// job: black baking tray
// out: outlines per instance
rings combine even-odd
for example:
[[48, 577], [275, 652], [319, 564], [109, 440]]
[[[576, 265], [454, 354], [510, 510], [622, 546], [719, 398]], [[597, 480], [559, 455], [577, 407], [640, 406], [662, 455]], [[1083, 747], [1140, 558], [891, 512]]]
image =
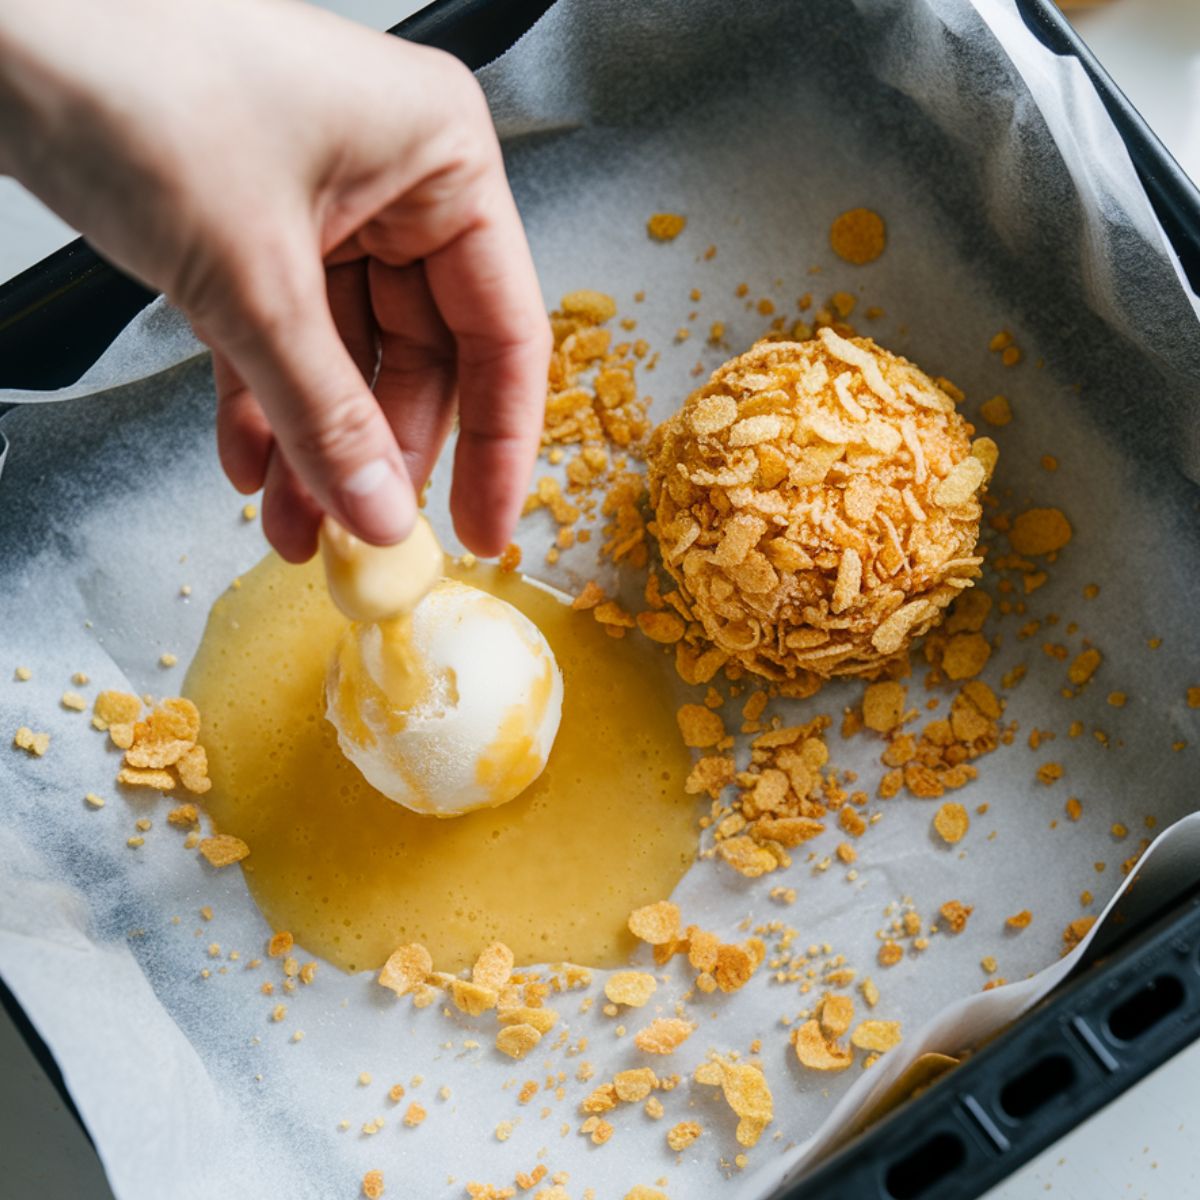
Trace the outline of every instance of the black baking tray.
[[[974, 1200], [1200, 1036], [1200, 890], [1175, 899], [1152, 918], [1127, 928], [1107, 952], [969, 1060], [864, 1132], [801, 1180], [781, 1190], [770, 1200]], [[55, 389], [76, 381], [154, 293], [110, 265], [80, 238], [0, 287], [0, 387]], [[1087, 72], [1121, 136], [1160, 221], [1193, 288], [1200, 293], [1200, 194], [1050, 0], [1016, 0], [1028, 27], [1054, 53], [1075, 56]], [[550, 0], [439, 0], [389, 32], [447, 50], [475, 69], [506, 51], [550, 6]], [[75, 1111], [58, 1066], [1, 979], [0, 1000], [68, 1106]]]

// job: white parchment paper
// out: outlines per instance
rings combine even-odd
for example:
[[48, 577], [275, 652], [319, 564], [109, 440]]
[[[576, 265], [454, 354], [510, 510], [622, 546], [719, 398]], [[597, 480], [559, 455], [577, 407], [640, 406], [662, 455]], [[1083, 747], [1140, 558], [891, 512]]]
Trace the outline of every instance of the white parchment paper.
[[[1000, 639], [985, 679], [1025, 662], [1029, 675], [1007, 698], [1020, 736], [988, 759], [962, 798], [974, 815], [969, 837], [952, 851], [929, 836], [930, 803], [896, 797], [861, 843], [857, 877], [805, 863], [756, 882], [699, 862], [676, 889], [687, 920], [736, 938], [742, 923], [783, 919], [878, 981], [883, 997], [873, 1016], [904, 1021], [906, 1044], [871, 1071], [824, 1077], [798, 1067], [779, 1022], [815, 1000], [761, 974], [738, 996], [696, 1001], [701, 1030], [659, 1071], [683, 1074], [658, 1123], [630, 1105], [616, 1112], [614, 1140], [598, 1149], [579, 1136], [577, 1058], [546, 1049], [515, 1065], [491, 1051], [492, 1022], [400, 1005], [369, 980], [323, 968], [315, 985], [287, 997], [288, 1020], [270, 1023], [259, 972], [244, 970], [269, 933], [235, 869], [217, 874], [180, 849], [157, 799], [115, 794], [116, 754], [57, 700], [79, 670], [100, 686], [170, 694], [183, 678], [156, 665], [163, 650], [189, 660], [213, 598], [267, 549], [215, 462], [209, 370], [176, 313], [149, 310], [81, 384], [14, 412], [2, 419], [12, 447], [0, 483], [0, 733], [25, 723], [54, 735], [45, 759], [0, 753], [0, 970], [57, 1056], [119, 1197], [355, 1196], [363, 1171], [377, 1166], [402, 1195], [461, 1197], [467, 1179], [507, 1184], [540, 1161], [606, 1200], [663, 1177], [672, 1200], [706, 1194], [722, 1169], [737, 1181], [731, 1194], [757, 1198], [831, 1142], [861, 1104], [921, 1049], [960, 1050], [1014, 1017], [1061, 977], [1061, 927], [1111, 898], [1138, 839], [1186, 817], [1193, 807], [1198, 715], [1183, 697], [1200, 679], [1200, 635], [1189, 613], [1200, 557], [1196, 523], [1198, 331], [1195, 308], [1119, 142], [1079, 70], [1038, 46], [1006, 0], [776, 4], [662, 3], [636, 6], [562, 0], [511, 53], [482, 72], [548, 298], [582, 285], [612, 292], [662, 358], [641, 380], [661, 420], [706, 371], [762, 333], [768, 320], [734, 295], [738, 283], [790, 313], [799, 294], [849, 290], [887, 313], [863, 329], [966, 390], [968, 415], [996, 391], [1010, 396], [1017, 419], [996, 434], [1003, 455], [995, 486], [1009, 505], [1057, 504], [1076, 532], [1024, 614], [988, 627]], [[709, 1049], [745, 1051], [759, 1037], [777, 1118], [741, 1173], [732, 1169], [734, 1120], [714, 1091], [685, 1081]], [[688, 972], [675, 961], [651, 1006], [616, 1023], [566, 997], [557, 1006], [601, 1079], [641, 1061], [630, 1035], [687, 989]], [[886, 906], [907, 898], [928, 919], [950, 897], [976, 906], [969, 930], [886, 972], [873, 964]], [[860, 203], [882, 211], [890, 228], [887, 254], [866, 269], [840, 265], [826, 244], [831, 218]], [[1167, 894], [1195, 859], [1196, 822], [1184, 821], [1156, 846], [1134, 898]], [[594, 573], [593, 549], [580, 546], [553, 570], [540, 564], [551, 529], [532, 520], [521, 536], [531, 572], [567, 588]], [[1080, 649], [1088, 638], [1105, 656], [1093, 685], [1069, 704], [1060, 697], [1065, 666], [1041, 651], [1046, 640]], [[831, 759], [874, 792], [879, 744], [832, 734]], [[855, 703], [861, 687], [835, 685], [813, 699], [772, 710], [800, 719]], [[687, 230], [670, 246], [646, 241], [645, 217], [660, 209], [688, 214]], [[428, 1119], [405, 1129], [385, 1090], [413, 1078]], [[514, 1083], [563, 1071], [565, 1095], [517, 1105]], [[700, 1121], [706, 1134], [680, 1157], [666, 1150], [664, 1129], [683, 1119]], [[1014, 331], [1026, 361], [1005, 371], [986, 344], [1001, 327]], [[446, 470], [438, 469], [430, 505], [445, 536]], [[979, 996], [986, 953], [1011, 985]], [[1034, 782], [1037, 765], [1062, 761], [1066, 776], [1052, 789]], [[140, 815], [155, 820], [142, 851], [124, 846]], [[1026, 907], [1036, 915], [1023, 934], [1004, 933], [1004, 917]], [[772, 885], [796, 887], [798, 903], [783, 910], [767, 897]], [[1016, 636], [1025, 619], [1059, 617], [1032, 639]], [[703, 345], [711, 321], [725, 323], [725, 348]], [[1024, 740], [1032, 727], [1057, 733], [1035, 753]], [[1063, 817], [1068, 794], [1084, 800], [1080, 823]], [[110, 796], [101, 813], [84, 808], [85, 790]], [[492, 1136], [501, 1119], [518, 1122], [508, 1142]], [[359, 1127], [383, 1114], [384, 1131], [366, 1138]], [[10, 680], [18, 662], [34, 667], [31, 682]], [[827, 855], [840, 837], [832, 828], [816, 848]], [[1114, 689], [1130, 697], [1121, 710], [1104, 703]]]

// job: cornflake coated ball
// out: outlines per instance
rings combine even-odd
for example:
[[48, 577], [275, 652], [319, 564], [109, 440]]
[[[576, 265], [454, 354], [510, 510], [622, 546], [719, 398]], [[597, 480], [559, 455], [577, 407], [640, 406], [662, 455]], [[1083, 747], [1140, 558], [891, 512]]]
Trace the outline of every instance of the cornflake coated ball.
[[724, 365], [654, 432], [649, 455], [650, 493], [662, 558], [699, 626], [676, 650], [683, 676], [699, 682], [723, 665], [776, 680], [786, 695], [809, 695], [826, 679], [837, 675], [878, 676], [903, 655], [911, 641], [939, 622], [947, 605], [979, 575], [981, 557], [975, 554], [982, 510], [979, 499], [997, 459], [996, 443], [973, 433], [946, 390], [906, 360], [862, 339], [824, 328], [809, 342], [765, 341]]

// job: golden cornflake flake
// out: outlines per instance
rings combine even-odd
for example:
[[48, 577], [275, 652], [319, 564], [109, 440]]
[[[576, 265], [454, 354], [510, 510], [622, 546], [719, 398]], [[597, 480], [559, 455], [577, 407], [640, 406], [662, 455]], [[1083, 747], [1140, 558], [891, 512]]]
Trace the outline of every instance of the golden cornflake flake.
[[739, 1145], [749, 1148], [757, 1143], [763, 1131], [773, 1118], [773, 1098], [761, 1068], [750, 1063], [737, 1063], [716, 1058], [696, 1069], [694, 1077], [698, 1083], [720, 1084], [726, 1102], [739, 1119], [735, 1137]]
[[598, 1086], [580, 1103], [580, 1110], [586, 1114], [598, 1114], [610, 1111], [616, 1108], [618, 1101], [615, 1085], [611, 1083], [606, 1083]]
[[642, 972], [625, 971], [615, 973], [609, 977], [604, 986], [604, 992], [607, 998], [614, 1003], [640, 1008], [645, 1005], [657, 990], [657, 982], [652, 975]]
[[561, 309], [566, 316], [581, 317], [598, 325], [610, 320], [616, 314], [616, 304], [612, 296], [589, 289], [580, 289], [562, 296]]
[[881, 966], [890, 967], [900, 962], [903, 957], [903, 948], [898, 942], [888, 939], [881, 945], [877, 955], [877, 960]]
[[1039, 557], [1054, 553], [1063, 548], [1071, 540], [1072, 528], [1063, 513], [1056, 508], [1033, 508], [1016, 516], [1008, 533], [1009, 542], [1016, 553], [1028, 557]]
[[426, 981], [432, 971], [432, 959], [428, 950], [421, 943], [412, 943], [401, 946], [391, 954], [379, 973], [377, 981], [380, 985], [394, 991], [397, 996], [402, 996], [411, 992]]
[[1049, 762], [1041, 765], [1037, 770], [1036, 775], [1037, 780], [1048, 787], [1063, 777], [1064, 771], [1062, 764], [1055, 762]]
[[268, 942], [267, 949], [268, 956], [274, 958], [285, 956], [290, 952], [294, 944], [293, 935], [285, 930], [275, 933]]
[[366, 1200], [377, 1200], [384, 1195], [385, 1188], [383, 1172], [377, 1169], [366, 1172], [362, 1181], [362, 1192]]
[[1074, 660], [1068, 669], [1068, 677], [1071, 683], [1080, 687], [1090, 679], [1102, 661], [1100, 652], [1094, 648], [1089, 648], [1080, 653]]
[[673, 644], [679, 642], [686, 630], [686, 624], [680, 616], [675, 613], [662, 611], [648, 611], [638, 614], [636, 619], [638, 627], [645, 636], [661, 644]]
[[668, 242], [674, 240], [684, 229], [687, 218], [679, 214], [659, 212], [652, 215], [647, 222], [647, 232], [654, 241]]
[[961, 840], [968, 830], [970, 822], [966, 808], [962, 805], [954, 802], [946, 802], [939, 808], [933, 819], [934, 828], [942, 839], [949, 844], [954, 844]]
[[133, 745], [126, 751], [125, 760], [129, 766], [141, 769], [161, 769], [175, 764], [196, 744], [200, 727], [199, 713], [194, 704], [185, 698], [171, 698], [162, 701], [145, 720], [135, 723]]
[[821, 1002], [818, 1013], [818, 1021], [823, 1034], [832, 1041], [843, 1036], [849, 1029], [854, 1017], [854, 1005], [851, 997], [837, 994], [828, 994]]
[[973, 906], [967, 906], [956, 900], [951, 900], [944, 903], [939, 910], [942, 919], [951, 933], [957, 934], [963, 931], [973, 910]]
[[904, 712], [907, 692], [904, 686], [894, 682], [871, 683], [865, 690], [862, 703], [863, 721], [867, 727], [881, 733], [889, 733], [899, 724]]
[[701, 758], [695, 763], [685, 783], [685, 792], [691, 796], [704, 792], [714, 799], [733, 781], [736, 770], [734, 759], [728, 756], [718, 755], [710, 755]]
[[834, 220], [830, 228], [830, 245], [839, 258], [854, 265], [863, 265], [872, 262], [883, 254], [886, 244], [886, 231], [884, 222], [878, 213], [866, 208], [856, 208], [842, 213]]
[[995, 427], [1002, 427], [1008, 425], [1013, 419], [1012, 409], [1009, 401], [1004, 395], [995, 395], [980, 406], [980, 414], [987, 423]]
[[32, 756], [39, 757], [44, 756], [49, 747], [51, 739], [50, 734], [44, 732], [36, 733], [27, 726], [21, 726], [16, 730], [13, 740], [14, 747], [25, 751]]
[[408, 1107], [404, 1115], [403, 1120], [405, 1125], [411, 1127], [419, 1126], [426, 1118], [427, 1114], [423, 1106], [414, 1100]]
[[458, 1009], [473, 1016], [477, 1016], [495, 1007], [498, 999], [497, 991], [493, 988], [481, 986], [475, 983], [455, 978], [450, 985], [450, 992], [453, 1002]]
[[882, 1053], [894, 1048], [902, 1039], [900, 1022], [869, 1020], [858, 1023], [850, 1038], [852, 1045], [864, 1050]]
[[198, 845], [198, 850], [213, 868], [222, 868], [243, 860], [250, 855], [250, 847], [242, 839], [226, 834], [219, 834], [202, 839]]
[[702, 1128], [697, 1122], [679, 1122], [668, 1131], [666, 1136], [667, 1144], [672, 1151], [679, 1152], [693, 1144], [702, 1135]]
[[116, 778], [118, 783], [128, 786], [153, 788], [162, 791], [169, 791], [174, 789], [176, 781], [173, 775], [167, 770], [157, 769], [140, 770], [129, 767], [124, 767], [119, 770]]
[[512, 950], [502, 942], [494, 942], [482, 951], [472, 969], [472, 982], [478, 986], [499, 991], [508, 983], [512, 973], [514, 962], [514, 956]]
[[189, 829], [199, 825], [199, 811], [196, 805], [191, 803], [185, 803], [170, 810], [167, 815], [167, 822], [175, 827]]
[[767, 849], [747, 836], [736, 836], [717, 842], [717, 851], [723, 860], [741, 874], [749, 878], [756, 878], [776, 869], [781, 865], [779, 859]]
[[658, 1081], [654, 1072], [648, 1066], [617, 1072], [613, 1079], [613, 1086], [617, 1099], [623, 1102], [637, 1102], [646, 1098], [657, 1085]]
[[792, 1044], [799, 1062], [804, 1066], [813, 1070], [835, 1072], [848, 1068], [853, 1063], [853, 1054], [851, 1050], [841, 1048], [827, 1038], [817, 1020], [810, 1019], [797, 1028], [792, 1035]]
[[137, 720], [142, 708], [142, 702], [138, 696], [128, 693], [110, 690], [99, 692], [93, 704], [93, 723], [98, 728], [103, 730], [114, 724], [131, 725]]
[[194, 794], [206, 794], [212, 786], [208, 773], [207, 753], [204, 747], [197, 744], [184, 753], [175, 765], [181, 782], [186, 789]]
[[527, 1024], [532, 1026], [543, 1035], [553, 1028], [558, 1020], [558, 1014], [556, 1010], [546, 1007], [537, 1007], [519, 1006], [514, 1008], [500, 1008], [497, 1017], [500, 1024]]
[[696, 1027], [691, 1022], [678, 1018], [657, 1018], [634, 1036], [634, 1045], [643, 1052], [661, 1055], [670, 1054], [690, 1036]]
[[682, 706], [677, 713], [677, 720], [685, 745], [696, 748], [714, 747], [725, 738], [725, 727], [720, 715], [702, 705], [688, 704]]
[[[113, 745], [127, 751], [134, 743], [134, 725], [128, 724], [114, 723], [106, 727]], [[96, 725], [96, 718], [93, 718], [93, 725]]]
[[1095, 923], [1097, 917], [1091, 916], [1074, 919], [1063, 930], [1064, 954], [1074, 949], [1085, 937]]
[[640, 940], [652, 945], [662, 945], [673, 941], [678, 935], [680, 928], [680, 910], [676, 905], [668, 901], [661, 901], [633, 910], [628, 919], [628, 928]]
[[584, 588], [574, 600], [571, 607], [578, 611], [584, 611], [594, 609], [607, 598], [603, 590], [593, 581], [588, 581]]
[[497, 1034], [495, 1042], [496, 1048], [513, 1059], [520, 1059], [538, 1044], [543, 1035], [532, 1025], [525, 1022], [502, 1027]]
[[951, 636], [945, 644], [941, 665], [944, 672], [949, 679], [957, 681], [974, 677], [984, 668], [991, 654], [991, 647], [981, 633], [962, 633]]

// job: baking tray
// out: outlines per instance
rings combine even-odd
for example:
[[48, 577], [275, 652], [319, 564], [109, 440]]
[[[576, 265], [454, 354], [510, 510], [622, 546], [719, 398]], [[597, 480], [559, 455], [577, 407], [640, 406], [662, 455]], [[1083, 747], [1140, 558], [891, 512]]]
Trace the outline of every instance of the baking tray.
[[[993, 1186], [1200, 1036], [1200, 896], [1200, 892], [1179, 897], [1151, 920], [1127, 929], [1105, 959], [1093, 964], [963, 1065], [863, 1133], [803, 1179], [775, 1195], [780, 1200], [968, 1200]], [[0, 287], [0, 387], [54, 389], [76, 381], [154, 293], [110, 265], [80, 238]], [[1050, 0], [1016, 0], [1027, 26], [1052, 52], [1078, 58], [1120, 133], [1144, 188], [1193, 288], [1200, 291], [1200, 194]], [[389, 32], [452, 52], [474, 69], [503, 53], [549, 6], [550, 0], [439, 0]], [[1, 980], [0, 1000], [67, 1104], [74, 1111], [57, 1065]]]

